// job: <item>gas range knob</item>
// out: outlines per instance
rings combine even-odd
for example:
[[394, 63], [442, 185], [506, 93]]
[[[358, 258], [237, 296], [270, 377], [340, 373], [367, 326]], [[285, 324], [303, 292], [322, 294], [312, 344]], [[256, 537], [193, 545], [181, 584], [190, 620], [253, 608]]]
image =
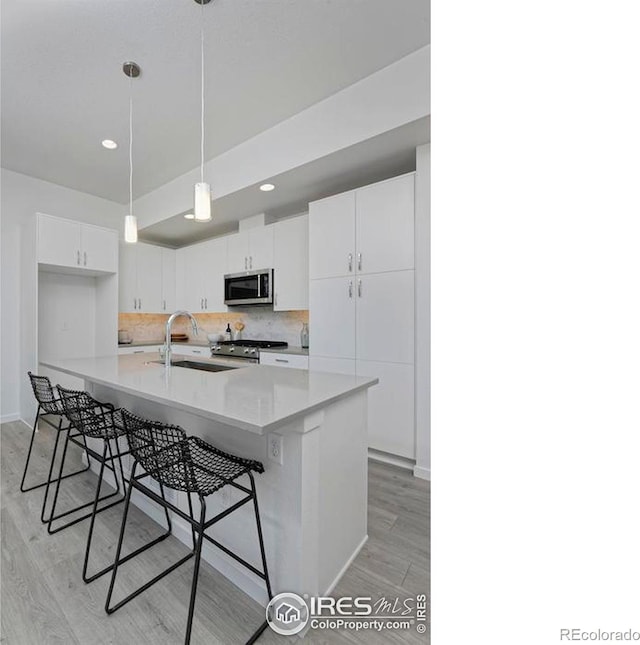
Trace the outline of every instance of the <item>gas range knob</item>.
[[247, 348], [245, 348], [243, 353], [246, 354], [247, 354], [251, 351]]
[[231, 353], [235, 351], [235, 346], [234, 348], [233, 346], [229, 348], [229, 352], [231, 352]]
[[257, 352], [258, 351], [254, 348], [249, 351], [253, 354], [256, 354]]

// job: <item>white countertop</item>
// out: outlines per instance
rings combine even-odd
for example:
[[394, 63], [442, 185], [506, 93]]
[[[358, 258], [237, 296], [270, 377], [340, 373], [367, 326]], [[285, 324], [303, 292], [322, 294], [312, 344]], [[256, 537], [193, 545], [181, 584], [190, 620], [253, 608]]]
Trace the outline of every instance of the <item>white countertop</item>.
[[333, 402], [376, 384], [377, 378], [292, 369], [257, 364], [214, 373], [173, 366], [167, 370], [161, 364], [150, 362], [148, 354], [127, 355], [40, 361], [44, 366], [149, 400], [259, 434], [274, 430], [296, 418], [300, 418]]

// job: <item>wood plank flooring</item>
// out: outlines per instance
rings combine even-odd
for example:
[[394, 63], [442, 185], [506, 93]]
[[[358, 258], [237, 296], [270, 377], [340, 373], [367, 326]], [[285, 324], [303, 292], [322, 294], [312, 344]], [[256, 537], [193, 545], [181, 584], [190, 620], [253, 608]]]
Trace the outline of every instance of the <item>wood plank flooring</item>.
[[[100, 645], [129, 643], [139, 645], [177, 645], [183, 642], [191, 580], [192, 564], [187, 563], [110, 617], [103, 610], [109, 575], [87, 585], [82, 581], [81, 572], [87, 528], [86, 521], [50, 536], [39, 518], [43, 489], [20, 494], [19, 485], [31, 431], [22, 421], [0, 425], [1, 479], [0, 513], [1, 551], [0, 606], [2, 611], [0, 641], [7, 645]], [[369, 539], [332, 594], [336, 596], [366, 596], [405, 599], [429, 591], [429, 497], [430, 483], [414, 478], [404, 470], [371, 461], [369, 465]], [[192, 645], [232, 645], [245, 642], [264, 617], [263, 609], [204, 561], [201, 567], [192, 637]], [[189, 552], [185, 546], [172, 537], [123, 566], [118, 583], [122, 593]], [[429, 643], [429, 636], [412, 630], [392, 631], [308, 630], [304, 643], [327, 644]], [[96, 569], [112, 562], [120, 523], [122, 504], [98, 515], [92, 560]], [[85, 473], [64, 482], [59, 502], [61, 509], [92, 498], [96, 475]], [[126, 542], [133, 549], [161, 532], [159, 526], [131, 505]], [[35, 441], [30, 482], [45, 478], [55, 433], [44, 424]], [[267, 629], [258, 642], [263, 645], [297, 641], [297, 637], [284, 638]], [[73, 469], [80, 465], [79, 451], [74, 452]]]

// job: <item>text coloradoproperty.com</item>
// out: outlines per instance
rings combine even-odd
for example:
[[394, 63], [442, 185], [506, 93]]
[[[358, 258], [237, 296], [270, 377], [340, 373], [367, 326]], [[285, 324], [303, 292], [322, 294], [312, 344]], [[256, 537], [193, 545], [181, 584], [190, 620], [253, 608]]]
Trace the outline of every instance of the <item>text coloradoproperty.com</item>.
[[605, 630], [598, 629], [596, 630], [585, 630], [578, 628], [572, 629], [560, 629], [560, 641], [608, 641], [606, 642], [640, 641], [640, 630], [635, 630], [629, 629], [625, 631]]

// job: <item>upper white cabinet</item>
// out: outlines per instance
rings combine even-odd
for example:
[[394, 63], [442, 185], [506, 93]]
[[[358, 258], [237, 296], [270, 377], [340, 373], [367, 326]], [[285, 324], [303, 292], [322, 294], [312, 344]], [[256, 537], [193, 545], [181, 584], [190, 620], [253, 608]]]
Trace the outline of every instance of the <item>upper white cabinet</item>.
[[273, 225], [252, 228], [227, 237], [227, 245], [228, 256], [226, 273], [238, 273], [244, 271], [273, 268], [274, 258], [274, 229]]
[[273, 226], [274, 254], [274, 311], [291, 310], [308, 310], [308, 253], [309, 245], [308, 216], [305, 215], [277, 222]]
[[175, 251], [153, 245], [142, 243], [130, 244], [122, 243], [120, 251], [119, 274], [119, 310], [123, 313], [161, 313], [174, 311], [175, 307], [176, 286], [175, 281]]
[[117, 231], [75, 221], [42, 214], [38, 214], [38, 263], [55, 267], [73, 269], [79, 272], [86, 271], [91, 271], [99, 273], [116, 273], [118, 269], [118, 236]]
[[410, 174], [328, 198], [310, 204], [309, 236], [313, 242], [309, 250], [309, 278], [316, 279], [399, 270], [414, 269], [414, 175]]
[[414, 175], [407, 175], [373, 185], [355, 191], [356, 235], [356, 245], [355, 266], [358, 273], [374, 273], [414, 268]]
[[345, 276], [354, 273], [355, 235], [355, 192], [353, 191], [311, 203], [309, 207], [309, 239], [313, 241], [309, 248], [309, 278], [313, 279]]
[[227, 237], [221, 237], [202, 243], [179, 249], [176, 256], [176, 288], [178, 296], [176, 306], [184, 308], [193, 313], [202, 312], [226, 312], [227, 308], [224, 302], [224, 285], [223, 276], [226, 271], [227, 263]]

